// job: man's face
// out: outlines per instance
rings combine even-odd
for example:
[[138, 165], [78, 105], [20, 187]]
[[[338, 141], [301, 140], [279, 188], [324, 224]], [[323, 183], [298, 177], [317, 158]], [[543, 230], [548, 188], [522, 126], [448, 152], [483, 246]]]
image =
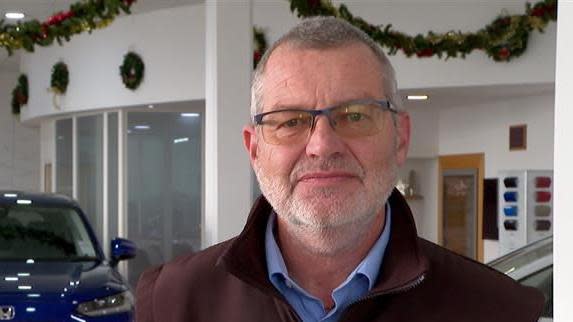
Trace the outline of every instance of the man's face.
[[[248, 125], [244, 131], [244, 140], [263, 193], [280, 217], [293, 225], [312, 230], [321, 230], [343, 226], [371, 219], [380, 212], [395, 183], [397, 168], [405, 162], [409, 138], [409, 117], [404, 113], [397, 115], [397, 127], [394, 123], [390, 112], [384, 112], [382, 131], [374, 135], [352, 139], [340, 137], [336, 134], [325, 116], [318, 116], [311, 136], [302, 142], [283, 145], [272, 145], [265, 142], [260, 131]], [[368, 47], [362, 44], [353, 44], [342, 47], [329, 49], [301, 49], [284, 44], [275, 50], [267, 63], [262, 83], [262, 112], [288, 108], [319, 109], [358, 99], [386, 99], [380, 72], [380, 65]]]

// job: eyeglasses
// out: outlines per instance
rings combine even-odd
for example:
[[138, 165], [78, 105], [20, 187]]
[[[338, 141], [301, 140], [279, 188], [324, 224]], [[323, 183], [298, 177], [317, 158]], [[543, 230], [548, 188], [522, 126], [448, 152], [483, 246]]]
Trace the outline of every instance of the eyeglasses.
[[367, 99], [352, 101], [324, 109], [286, 109], [267, 112], [255, 115], [253, 119], [255, 124], [260, 126], [263, 138], [268, 144], [277, 145], [282, 145], [298, 143], [302, 142], [308, 138], [312, 132], [316, 123], [316, 117], [320, 115], [325, 115], [328, 119], [329, 123], [336, 133], [342, 137], [347, 138], [356, 138], [370, 136], [375, 134], [381, 131], [384, 121], [384, 112], [389, 111], [395, 113], [399, 113], [396, 109], [392, 107], [389, 101], [385, 100], [373, 100]]

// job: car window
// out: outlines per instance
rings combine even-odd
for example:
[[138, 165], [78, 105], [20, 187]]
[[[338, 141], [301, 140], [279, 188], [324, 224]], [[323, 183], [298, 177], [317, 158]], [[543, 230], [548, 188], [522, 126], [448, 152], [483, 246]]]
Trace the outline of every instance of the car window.
[[497, 270], [507, 274], [520, 269], [536, 260], [553, 254], [553, 241], [552, 237], [549, 237], [528, 245], [520, 249], [506, 255], [489, 263], [490, 266]]
[[40, 207], [31, 205], [0, 206], [0, 260], [23, 260], [27, 259], [52, 260], [72, 260], [91, 257], [95, 258], [97, 253], [81, 218], [79, 214], [72, 208]]
[[553, 317], [553, 265], [546, 268], [528, 276], [518, 281], [524, 285], [533, 287], [541, 291], [545, 297], [545, 302], [544, 309], [542, 315], [544, 317]]

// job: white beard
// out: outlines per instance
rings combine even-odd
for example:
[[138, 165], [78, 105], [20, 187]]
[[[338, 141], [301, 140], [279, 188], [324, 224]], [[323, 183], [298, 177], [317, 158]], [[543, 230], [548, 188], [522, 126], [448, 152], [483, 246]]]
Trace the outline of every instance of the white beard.
[[[367, 174], [354, 159], [349, 160], [338, 157], [326, 160], [320, 160], [312, 161], [304, 158], [296, 164], [288, 179], [280, 178], [267, 172], [255, 162], [254, 168], [262, 192], [277, 213], [279, 221], [286, 223], [285, 230], [309, 250], [319, 255], [334, 255], [351, 247], [361, 240], [372, 227], [377, 215], [384, 215], [384, 206], [396, 182], [398, 169], [394, 153], [390, 153], [390, 157], [383, 161], [382, 165]], [[349, 194], [340, 197], [336, 197], [336, 187], [318, 189], [311, 195], [303, 196], [296, 192], [295, 180], [299, 174], [316, 170], [326, 171], [331, 170], [344, 170], [359, 174], [359, 178], [363, 185], [363, 189], [358, 189]]]

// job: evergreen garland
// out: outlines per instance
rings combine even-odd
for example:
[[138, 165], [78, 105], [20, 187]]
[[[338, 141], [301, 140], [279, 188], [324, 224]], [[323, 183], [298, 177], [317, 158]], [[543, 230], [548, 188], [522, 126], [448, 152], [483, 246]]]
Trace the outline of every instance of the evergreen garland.
[[20, 114], [21, 107], [27, 104], [29, 96], [28, 82], [28, 78], [25, 74], [21, 74], [18, 79], [18, 83], [16, 87], [12, 90], [12, 103], [11, 101], [12, 109], [12, 113], [16, 115]]
[[53, 91], [57, 94], [62, 95], [66, 93], [67, 87], [69, 83], [69, 73], [68, 68], [66, 64], [62, 62], [59, 62], [54, 65], [52, 69], [51, 80], [51, 87]]
[[345, 20], [364, 31], [384, 48], [389, 49], [389, 54], [394, 55], [400, 50], [408, 57], [415, 55], [419, 57], [430, 57], [435, 56], [449, 58], [464, 57], [475, 50], [484, 50], [494, 61], [508, 61], [523, 54], [526, 50], [530, 32], [536, 30], [543, 32], [548, 23], [557, 20], [557, 0], [542, 0], [533, 5], [527, 3], [525, 13], [521, 15], [514, 15], [502, 14], [491, 23], [474, 33], [463, 33], [459, 31], [451, 31], [441, 34], [430, 31], [425, 35], [420, 34], [412, 36], [393, 30], [391, 23], [385, 26], [371, 24], [359, 17], [354, 16], [343, 3], [337, 8], [328, 0], [289, 0], [291, 12], [296, 12], [298, 17], [320, 16], [334, 16]]
[[36, 45], [43, 46], [49, 46], [56, 40], [61, 46], [64, 40], [68, 42], [73, 35], [82, 33], [86, 31], [90, 33], [95, 29], [103, 28], [110, 24], [122, 11], [127, 14], [131, 14], [130, 9], [135, 0], [85, 0], [71, 5], [69, 10], [56, 13], [44, 21], [32, 20], [24, 22], [18, 22], [14, 24], [5, 24], [4, 20], [0, 20], [0, 46], [6, 49], [11, 56], [14, 50], [23, 49], [29, 52], [33, 52]]
[[255, 69], [260, 60], [267, 49], [267, 42], [266, 37], [263, 30], [261, 28], [255, 27], [253, 28], [254, 38], [254, 44], [255, 49], [253, 57], [253, 66]]

